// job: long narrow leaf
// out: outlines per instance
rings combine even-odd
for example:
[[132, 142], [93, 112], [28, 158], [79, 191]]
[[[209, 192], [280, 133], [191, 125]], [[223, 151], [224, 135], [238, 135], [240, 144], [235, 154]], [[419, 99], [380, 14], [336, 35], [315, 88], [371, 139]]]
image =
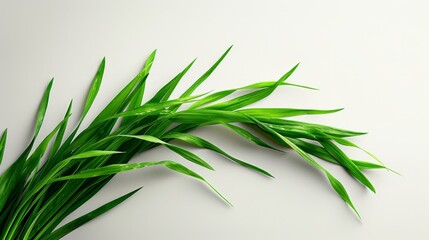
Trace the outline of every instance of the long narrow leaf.
[[94, 210], [70, 222], [58, 229], [53, 232], [44, 238], [44, 239], [49, 240], [56, 240], [60, 239], [72, 231], [101, 215], [112, 209], [133, 195], [142, 188], [139, 188], [126, 194], [109, 202]]
[[191, 134], [179, 133], [174, 133], [164, 136], [164, 138], [170, 138], [179, 139], [188, 143], [199, 147], [208, 149], [218, 153], [222, 155], [236, 163], [240, 165], [253, 170], [267, 176], [272, 177], [273, 177], [270, 173], [258, 167], [238, 159], [228, 154], [222, 150], [218, 147], [211, 143], [206, 140]]
[[178, 163], [173, 161], [158, 161], [156, 162], [145, 162], [122, 164], [115, 164], [102, 167], [94, 169], [89, 169], [75, 174], [54, 179], [54, 181], [62, 181], [76, 179], [83, 179], [115, 174], [122, 172], [158, 165], [162, 165], [174, 171], [193, 177], [202, 181], [209, 185], [209, 187], [213, 189], [224, 201], [231, 205], [233, 205], [221, 194], [210, 184], [202, 177], [198, 174]]
[[329, 153], [356, 179], [375, 193], [376, 191], [372, 184], [371, 183], [367, 178], [360, 170], [348, 157], [345, 153], [334, 144], [330, 141], [322, 140], [320, 142]]

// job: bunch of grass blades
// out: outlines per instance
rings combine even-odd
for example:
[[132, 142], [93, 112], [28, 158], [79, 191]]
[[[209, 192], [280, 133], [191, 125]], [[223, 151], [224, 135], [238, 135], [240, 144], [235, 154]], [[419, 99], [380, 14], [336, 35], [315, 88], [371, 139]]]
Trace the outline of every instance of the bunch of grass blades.
[[[64, 136], [71, 115], [72, 103], [68, 107], [63, 120], [35, 148], [34, 144], [42, 125], [47, 108], [52, 81], [49, 84], [42, 98], [36, 120], [34, 135], [28, 146], [18, 158], [0, 177], [0, 240], [31, 239], [53, 240], [61, 238], [75, 229], [115, 207], [138, 191], [137, 189], [114, 200], [82, 216], [59, 227], [64, 219], [90, 199], [118, 173], [158, 165], [202, 181], [224, 200], [229, 203], [221, 194], [200, 175], [181, 164], [170, 160], [128, 163], [136, 155], [161, 144], [185, 159], [204, 168], [213, 169], [209, 163], [183, 147], [171, 143], [171, 140], [179, 140], [191, 145], [213, 151], [242, 166], [266, 176], [273, 177], [270, 173], [258, 167], [233, 157], [212, 143], [191, 133], [194, 129], [209, 125], [220, 125], [254, 144], [281, 152], [281, 146], [292, 149], [311, 165], [325, 174], [335, 192], [359, 215], [344, 187], [332, 174], [314, 159], [315, 157], [342, 167], [355, 179], [375, 193], [374, 187], [364, 174], [362, 170], [387, 169], [381, 162], [380, 164], [350, 159], [337, 145], [359, 147], [345, 138], [365, 134], [357, 132], [321, 125], [285, 119], [292, 116], [333, 113], [342, 109], [330, 110], [296, 109], [290, 108], [244, 108], [249, 105], [267, 97], [279, 86], [307, 87], [285, 82], [298, 66], [294, 67], [276, 81], [261, 82], [238, 88], [205, 94], [193, 95], [195, 89], [208, 78], [229, 52], [230, 47], [219, 59], [178, 98], [170, 99], [172, 93], [181, 79], [193, 65], [193, 61], [155, 94], [150, 100], [142, 104], [146, 81], [155, 56], [155, 50], [148, 58], [143, 68], [134, 79], [119, 92], [113, 99], [84, 130], [78, 131], [79, 127], [87, 114], [99, 90], [105, 66], [104, 58], [101, 63], [91, 85], [79, 122], [69, 136]], [[0, 143], [0, 164], [5, 150], [7, 131], [4, 131]], [[264, 140], [255, 136], [255, 132], [263, 133], [272, 139]], [[233, 93], [239, 96], [224, 100]], [[186, 110], [178, 110], [185, 103]], [[243, 124], [251, 127], [243, 128]]]

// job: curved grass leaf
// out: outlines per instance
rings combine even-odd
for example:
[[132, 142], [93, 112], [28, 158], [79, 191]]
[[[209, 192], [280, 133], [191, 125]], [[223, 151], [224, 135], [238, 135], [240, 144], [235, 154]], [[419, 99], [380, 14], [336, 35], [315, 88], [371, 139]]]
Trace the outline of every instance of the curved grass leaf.
[[196, 60], [195, 58], [188, 66], [177, 75], [169, 82], [165, 85], [156, 93], [154, 97], [147, 102], [148, 103], [157, 103], [165, 101], [167, 101], [176, 87], [179, 82], [192, 66]]
[[324, 167], [318, 163], [310, 156], [304, 151], [287, 138], [281, 135], [275, 131], [271, 129], [264, 124], [260, 122], [255, 118], [249, 117], [259, 127], [264, 131], [270, 134], [273, 138], [286, 145], [290, 147], [309, 163], [317, 169], [322, 170], [328, 178], [332, 186], [337, 193], [355, 212], [360, 219], [360, 215], [351, 200], [347, 192], [342, 184], [328, 171]]
[[383, 162], [373, 154], [370, 152], [360, 147], [352, 142], [345, 139], [339, 138], [335, 137], [337, 138], [333, 138], [333, 140], [340, 144], [344, 146], [354, 147], [359, 149], [363, 151], [369, 155], [378, 162], [382, 165], [385, 166]]
[[[326, 161], [339, 165], [340, 163], [327, 152], [325, 148], [319, 146], [299, 139], [290, 139], [293, 143], [302, 149], [309, 154], [319, 158]], [[351, 159], [351, 160], [360, 170], [371, 169], [386, 169], [386, 167], [381, 165], [364, 161], [355, 160]]]
[[60, 177], [53, 180], [54, 182], [67, 180], [78, 179], [84, 179], [102, 176], [106, 175], [110, 175], [126, 171], [134, 170], [151, 166], [162, 165], [172, 170], [192, 177], [200, 180], [204, 182], [214, 191], [227, 203], [232, 206], [232, 204], [218, 191], [202, 177], [198, 174], [178, 163], [173, 161], [169, 161], [165, 161], [149, 162], [145, 162], [122, 164], [114, 164], [94, 169], [89, 169], [72, 175]]
[[357, 180], [367, 187], [372, 191], [375, 193], [376, 191], [372, 184], [371, 183], [367, 178], [359, 169], [348, 157], [345, 153], [334, 144], [329, 141], [323, 140], [319, 142], [324, 146], [324, 147], [344, 168]]
[[261, 117], [276, 118], [281, 117], [279, 118], [304, 115], [325, 114], [334, 113], [343, 110], [341, 107], [341, 109], [325, 110], [304, 109], [284, 108], [272, 108], [268, 109], [264, 108], [250, 108], [252, 109], [247, 109], [239, 110], [237, 111], [248, 115], [250, 115], [256, 118]]
[[293, 120], [286, 119], [274, 118], [259, 117], [258, 120], [264, 123], [268, 123], [271, 126], [275, 128], [280, 128], [279, 127], [284, 129], [288, 128], [306, 130], [313, 132], [318, 131], [329, 136], [340, 137], [340, 138], [345, 137], [350, 137], [363, 135], [368, 133], [364, 132], [359, 132], [347, 130], [319, 124], [309, 123]]
[[[196, 102], [187, 109], [194, 109], [199, 107], [216, 101], [226, 97], [240, 90], [252, 90], [256, 89], [272, 87], [276, 84], [276, 81], [270, 81], [268, 82], [261, 82], [253, 84], [243, 87], [226, 90], [221, 91], [211, 94], [204, 98]], [[317, 90], [317, 89], [305, 86], [289, 83], [282, 82], [280, 85], [286, 85], [298, 87], [305, 88], [313, 90]]]
[[293, 72], [295, 71], [299, 64], [297, 64], [290, 70], [279, 79], [275, 84], [270, 87], [249, 93], [224, 102], [219, 103], [207, 106], [206, 109], [212, 109], [233, 110], [238, 109], [249, 105], [262, 99], [267, 97], [279, 86], [292, 75]]
[[97, 71], [90, 88], [84, 108], [81, 118], [83, 120], [90, 109], [97, 95], [100, 88], [104, 72], [105, 66], [105, 58], [103, 58]]
[[255, 136], [251, 133], [243, 128], [237, 126], [232, 124], [227, 123], [223, 124], [223, 125], [227, 127], [242, 137], [255, 144], [265, 148], [271, 149], [276, 151], [283, 152], [283, 151], [263, 141], [259, 138]]
[[181, 133], [173, 133], [162, 136], [165, 138], [169, 138], [178, 139], [198, 147], [208, 149], [218, 153], [222, 155], [236, 163], [240, 165], [253, 170], [267, 176], [272, 177], [274, 176], [270, 174], [270, 173], [258, 167], [233, 157], [222, 150], [218, 147], [211, 143], [206, 140], [191, 134]]
[[108, 211], [112, 209], [130, 197], [142, 188], [139, 188], [126, 194], [109, 202], [94, 210], [70, 222], [58, 229], [53, 232], [44, 238], [46, 240], [56, 240], [61, 238], [79, 227], [101, 215]]
[[190, 96], [195, 90], [199, 86], [209, 77], [223, 60], [229, 52], [233, 46], [230, 46], [215, 63], [215, 64], [208, 69], [205, 73], [192, 84], [181, 96], [182, 97]]
[[164, 145], [168, 148], [181, 156], [186, 159], [196, 164], [211, 170], [215, 169], [209, 164], [205, 161], [193, 153], [183, 148], [163, 141], [153, 136], [145, 135], [131, 136], [133, 135], [122, 135], [125, 137], [135, 138], [138, 139], [158, 144], [160, 144]]

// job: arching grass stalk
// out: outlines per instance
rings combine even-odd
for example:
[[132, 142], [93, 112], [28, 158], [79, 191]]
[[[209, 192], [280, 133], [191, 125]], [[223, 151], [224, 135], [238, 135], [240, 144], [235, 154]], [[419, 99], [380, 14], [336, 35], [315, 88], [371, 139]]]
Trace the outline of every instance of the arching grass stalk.
[[[210, 142], [191, 133], [192, 130], [203, 126], [218, 124], [259, 146], [277, 151], [284, 151], [281, 146], [296, 151], [302, 158], [326, 176], [335, 192], [359, 215], [344, 187], [328, 170], [318, 163], [314, 157], [337, 165], [343, 168], [360, 183], [375, 193], [375, 189], [362, 170], [387, 169], [382, 163], [374, 163], [352, 159], [339, 148], [338, 144], [353, 147], [359, 147], [345, 138], [361, 135], [365, 133], [287, 119], [292, 116], [333, 113], [342, 109], [326, 110], [283, 108], [248, 108], [249, 105], [269, 96], [280, 86], [307, 87], [285, 82], [298, 66], [294, 67], [276, 81], [261, 82], [238, 88], [207, 94], [194, 95], [195, 89], [208, 78], [229, 52], [230, 47], [210, 69], [199, 78], [177, 99], [170, 98], [177, 85], [194, 63], [193, 61], [146, 102], [142, 103], [146, 81], [155, 57], [156, 50], [149, 57], [144, 67], [133, 80], [120, 91], [116, 96], [99, 114], [88, 127], [78, 134], [79, 127], [90, 109], [100, 88], [105, 66], [104, 58], [95, 76], [78, 124], [69, 136], [65, 138], [65, 133], [72, 108], [71, 102], [62, 121], [42, 141], [38, 146], [34, 146], [45, 116], [53, 81], [50, 82], [42, 98], [36, 121], [34, 135], [28, 146], [19, 157], [0, 177], [0, 240], [31, 239], [58, 239], [84, 224], [116, 206], [138, 191], [138, 189], [116, 199], [58, 228], [59, 224], [70, 214], [92, 197], [111, 180], [116, 173], [158, 165], [202, 181], [230, 205], [229, 201], [199, 174], [172, 160], [148, 161], [129, 163], [133, 156], [152, 148], [162, 145], [193, 163], [213, 171], [212, 166], [205, 160], [183, 147], [170, 143], [174, 139], [216, 152], [228, 159], [244, 167], [269, 177], [273, 177], [268, 171], [232, 156]], [[0, 164], [5, 150], [7, 131], [4, 132], [0, 140]], [[277, 143], [275, 147], [269, 141], [256, 137], [253, 131], [259, 131], [264, 133]], [[234, 93], [239, 96], [224, 100]], [[188, 107], [183, 110], [178, 110], [185, 103]], [[242, 124], [253, 126], [253, 128], [243, 128]]]

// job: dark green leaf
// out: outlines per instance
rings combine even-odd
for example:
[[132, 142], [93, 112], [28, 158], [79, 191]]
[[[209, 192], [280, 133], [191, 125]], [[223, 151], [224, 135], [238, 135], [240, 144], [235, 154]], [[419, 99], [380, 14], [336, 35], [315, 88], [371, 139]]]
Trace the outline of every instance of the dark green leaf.
[[6, 144], [7, 136], [7, 128], [3, 133], [1, 138], [0, 141], [0, 165], [1, 165], [3, 158]]
[[68, 223], [53, 232], [44, 238], [44, 239], [49, 240], [57, 240], [62, 238], [69, 233], [88, 222], [103, 214], [108, 211], [112, 209], [130, 197], [142, 188], [139, 188], [126, 194], [114, 200], [109, 202], [94, 210]]

